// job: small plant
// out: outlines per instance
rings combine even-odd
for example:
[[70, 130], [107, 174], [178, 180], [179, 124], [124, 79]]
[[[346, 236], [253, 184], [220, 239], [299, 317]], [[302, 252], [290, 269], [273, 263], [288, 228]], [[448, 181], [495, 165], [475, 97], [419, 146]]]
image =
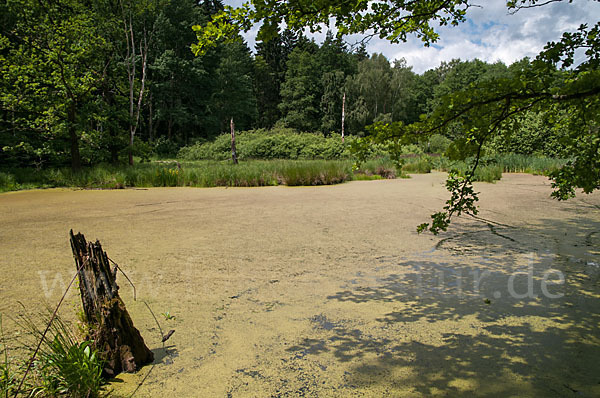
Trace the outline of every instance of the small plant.
[[[102, 378], [103, 362], [100, 358], [91, 341], [79, 342], [65, 323], [57, 316], [53, 321], [46, 336], [30, 318], [22, 317], [24, 325], [33, 332], [33, 336], [42, 341], [34, 366], [35, 381], [32, 390], [33, 395], [51, 396], [64, 395], [76, 398], [88, 398], [99, 397], [103, 390], [104, 383]], [[33, 351], [33, 345], [28, 348]]]
[[48, 350], [43, 353], [39, 363], [45, 376], [50, 382], [50, 384], [56, 387], [56, 392], [74, 397], [98, 397], [102, 388], [102, 362], [97, 358], [97, 353], [92, 347], [89, 341], [78, 343], [64, 336], [57, 334], [52, 342], [48, 343]]
[[164, 316], [165, 320], [174, 320], [176, 318], [173, 314], [172, 316], [169, 311], [167, 311], [161, 314]]

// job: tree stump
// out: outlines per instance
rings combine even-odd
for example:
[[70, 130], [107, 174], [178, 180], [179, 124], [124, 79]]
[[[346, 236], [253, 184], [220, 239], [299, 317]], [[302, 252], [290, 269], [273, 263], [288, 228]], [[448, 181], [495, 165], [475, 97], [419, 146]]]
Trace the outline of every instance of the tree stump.
[[124, 371], [130, 373], [135, 371], [154, 360], [154, 355], [145, 344], [140, 332], [135, 328], [123, 302], [118, 293], [118, 287], [116, 280], [117, 267], [111, 270], [108, 257], [102, 249], [100, 242], [87, 242], [83, 234], [74, 235], [71, 229], [70, 234], [70, 241], [78, 273], [79, 287], [86, 321], [90, 328], [90, 337], [105, 363], [104, 372], [105, 376], [112, 377]]

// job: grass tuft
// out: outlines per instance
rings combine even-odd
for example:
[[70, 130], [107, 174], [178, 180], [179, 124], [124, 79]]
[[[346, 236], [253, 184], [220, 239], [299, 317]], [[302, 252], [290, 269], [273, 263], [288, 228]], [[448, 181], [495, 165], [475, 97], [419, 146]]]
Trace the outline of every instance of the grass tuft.
[[90, 398], [99, 397], [103, 394], [104, 382], [102, 378], [103, 362], [100, 358], [91, 341], [78, 341], [71, 329], [64, 323], [60, 317], [55, 317], [48, 332], [44, 337], [43, 329], [32, 319], [26, 316], [21, 316], [22, 326], [29, 330], [34, 340], [26, 347], [32, 355], [38, 343], [41, 339], [40, 349], [33, 367], [33, 383], [28, 383], [27, 392], [32, 396], [67, 396], [77, 398]]

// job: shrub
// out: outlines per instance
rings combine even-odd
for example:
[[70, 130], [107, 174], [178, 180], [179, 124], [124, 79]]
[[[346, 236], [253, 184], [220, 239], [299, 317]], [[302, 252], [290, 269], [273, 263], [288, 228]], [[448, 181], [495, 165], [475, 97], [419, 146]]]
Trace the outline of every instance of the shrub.
[[424, 151], [430, 153], [442, 154], [446, 152], [452, 141], [446, 137], [439, 134], [435, 134], [430, 137], [425, 146]]
[[[277, 159], [305, 160], [316, 159], [341, 159], [350, 156], [340, 137], [325, 137], [319, 134], [294, 132], [293, 130], [280, 128], [269, 131], [262, 130], [239, 132], [236, 136], [236, 146], [239, 160], [258, 159], [264, 160]], [[177, 155], [178, 159], [189, 160], [226, 160], [231, 158], [231, 139], [229, 134], [224, 134], [217, 137], [211, 142], [205, 142], [182, 148]]]

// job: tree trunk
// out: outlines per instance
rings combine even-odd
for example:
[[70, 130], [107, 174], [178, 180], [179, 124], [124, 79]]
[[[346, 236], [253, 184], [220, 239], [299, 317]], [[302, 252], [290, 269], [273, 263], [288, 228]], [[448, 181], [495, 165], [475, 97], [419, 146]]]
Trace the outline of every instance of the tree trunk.
[[231, 147], [232, 159], [234, 164], [238, 164], [238, 163], [235, 138], [235, 128], [233, 118], [233, 116], [230, 121], [231, 137]]
[[154, 129], [153, 122], [153, 107], [152, 103], [153, 103], [152, 91], [150, 91], [149, 98], [149, 103], [148, 101], [149, 107], [148, 127], [149, 135], [149, 139], [152, 143], [154, 140], [154, 134], [153, 127]]
[[103, 374], [111, 378], [122, 372], [134, 372], [154, 360], [154, 355], [145, 344], [140, 332], [135, 328], [123, 302], [119, 296], [116, 281], [117, 267], [111, 270], [108, 257], [103, 250], [99, 241], [87, 243], [83, 234], [74, 235], [71, 229], [70, 234], [70, 242], [78, 271], [79, 286], [85, 317], [90, 329], [90, 337], [105, 363]]
[[344, 143], [345, 138], [344, 134], [345, 114], [345, 106], [346, 98], [346, 94], [345, 91], [343, 95], [342, 106], [341, 126], [341, 133], [342, 143]]

